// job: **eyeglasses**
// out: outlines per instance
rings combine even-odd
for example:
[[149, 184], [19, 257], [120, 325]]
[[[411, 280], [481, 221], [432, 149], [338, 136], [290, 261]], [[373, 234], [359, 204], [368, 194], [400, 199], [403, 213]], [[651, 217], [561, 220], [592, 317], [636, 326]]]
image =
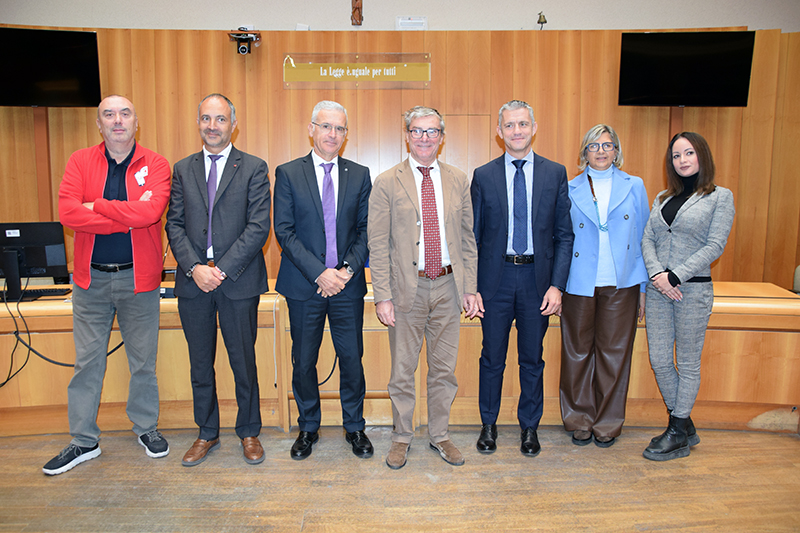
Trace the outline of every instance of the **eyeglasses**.
[[426, 133], [429, 139], [435, 139], [439, 137], [441, 130], [436, 128], [422, 129], [418, 128], [414, 128], [408, 130], [410, 134], [413, 139], [420, 139], [424, 136], [422, 135]]
[[347, 133], [348, 129], [346, 127], [338, 126], [334, 126], [330, 124], [326, 123], [320, 124], [313, 122], [311, 123], [319, 127], [325, 134], [329, 134], [333, 129], [338, 136], [343, 136]]
[[589, 152], [598, 152], [601, 146], [604, 152], [611, 152], [616, 148], [614, 143], [610, 142], [605, 142], [601, 144], [599, 143], [589, 143], [586, 147]]

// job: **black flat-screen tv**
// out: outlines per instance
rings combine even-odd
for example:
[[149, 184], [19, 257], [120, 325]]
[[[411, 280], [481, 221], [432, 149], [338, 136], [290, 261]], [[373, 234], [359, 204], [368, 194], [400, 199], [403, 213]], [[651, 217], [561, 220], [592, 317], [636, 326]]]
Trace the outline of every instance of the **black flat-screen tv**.
[[3, 74], [0, 83], [0, 106], [83, 107], [96, 107], [99, 103], [101, 94], [98, 57], [97, 36], [95, 32], [0, 28], [0, 70]]
[[714, 32], [622, 33], [619, 87], [619, 105], [645, 106], [686, 106], [745, 107], [748, 103], [749, 89], [755, 32], [750, 31]]

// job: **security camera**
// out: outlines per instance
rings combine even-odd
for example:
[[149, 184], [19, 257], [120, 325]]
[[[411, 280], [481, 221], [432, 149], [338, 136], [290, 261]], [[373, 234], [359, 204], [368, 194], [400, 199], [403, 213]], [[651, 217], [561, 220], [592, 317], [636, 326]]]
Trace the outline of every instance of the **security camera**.
[[237, 52], [241, 55], [248, 55], [251, 51], [251, 44], [255, 44], [257, 48], [261, 43], [261, 36], [259, 32], [248, 31], [248, 28], [244, 27], [240, 27], [238, 31], [229, 32], [228, 34], [231, 41], [235, 41], [237, 44]]

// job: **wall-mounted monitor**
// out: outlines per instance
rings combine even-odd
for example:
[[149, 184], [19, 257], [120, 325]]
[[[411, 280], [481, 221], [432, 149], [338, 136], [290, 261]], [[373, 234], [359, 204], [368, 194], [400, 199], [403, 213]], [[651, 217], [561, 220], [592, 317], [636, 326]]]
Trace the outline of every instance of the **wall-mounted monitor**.
[[99, 104], [101, 94], [98, 57], [97, 34], [92, 32], [5, 28], [0, 28], [0, 71], [3, 79], [0, 83], [0, 106], [83, 107], [94, 107]]
[[746, 107], [748, 101], [755, 32], [750, 31], [736, 32], [709, 32], [622, 33], [619, 86], [619, 105], [648, 106], [687, 106]]

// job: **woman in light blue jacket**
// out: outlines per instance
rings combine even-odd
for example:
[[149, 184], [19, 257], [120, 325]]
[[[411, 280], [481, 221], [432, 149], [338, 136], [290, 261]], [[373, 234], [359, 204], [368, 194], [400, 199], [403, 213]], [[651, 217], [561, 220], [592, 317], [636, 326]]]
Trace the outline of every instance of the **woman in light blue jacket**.
[[669, 414], [669, 423], [665, 432], [654, 438], [643, 453], [645, 458], [660, 461], [689, 456], [690, 448], [700, 442], [690, 416], [700, 385], [701, 352], [714, 298], [710, 266], [723, 252], [733, 222], [735, 211], [732, 191], [715, 185], [715, 166], [708, 143], [700, 134], [683, 131], [672, 138], [666, 154], [667, 189], [657, 195], [643, 236], [642, 250], [650, 280], [646, 298], [647, 332], [650, 362]]
[[562, 302], [561, 330], [562, 342], [560, 391], [561, 411], [565, 429], [572, 434], [572, 442], [577, 445], [595, 444], [604, 448], [613, 445], [623, 426], [637, 316], [641, 321], [644, 311], [644, 292], [647, 275], [640, 246], [643, 230], [649, 214], [647, 194], [642, 180], [619, 170], [624, 160], [619, 139], [611, 126], [599, 123], [587, 132], [581, 145], [579, 156], [582, 173], [569, 182], [570, 211], [575, 237], [570, 272]]

